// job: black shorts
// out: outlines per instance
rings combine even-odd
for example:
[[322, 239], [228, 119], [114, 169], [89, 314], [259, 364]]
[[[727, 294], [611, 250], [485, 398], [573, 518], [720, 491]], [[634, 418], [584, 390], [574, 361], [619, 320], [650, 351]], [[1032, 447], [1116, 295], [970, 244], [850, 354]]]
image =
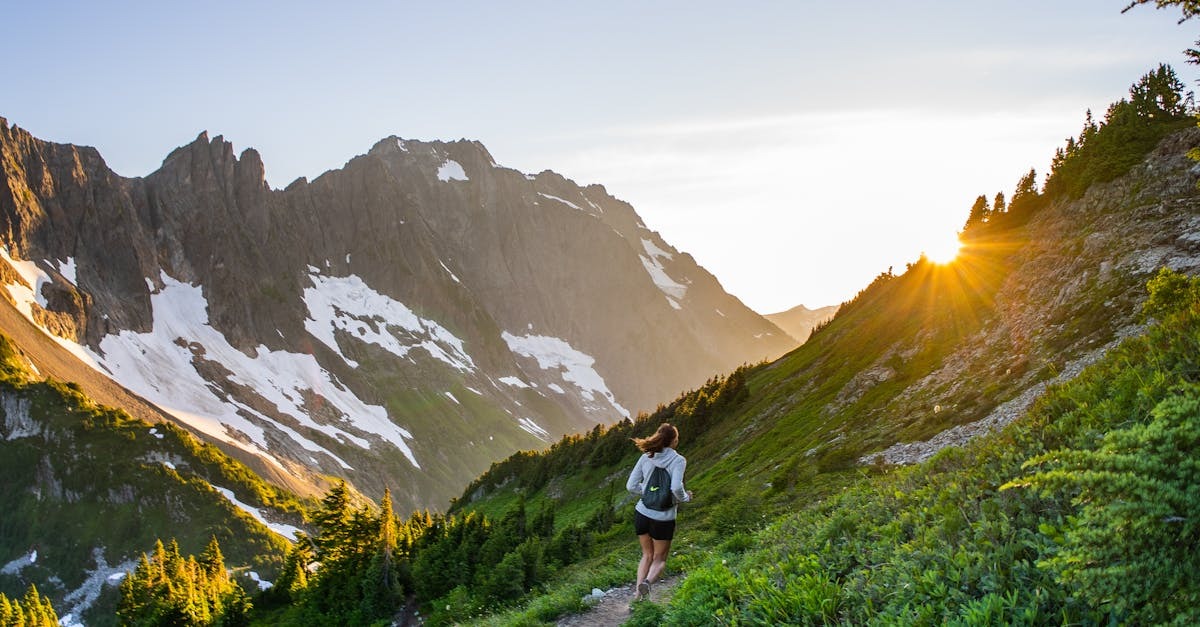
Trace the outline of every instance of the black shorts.
[[648, 533], [653, 540], [672, 540], [676, 524], [675, 520], [661, 521], [649, 518], [640, 512], [635, 511], [634, 527], [636, 534], [640, 536]]

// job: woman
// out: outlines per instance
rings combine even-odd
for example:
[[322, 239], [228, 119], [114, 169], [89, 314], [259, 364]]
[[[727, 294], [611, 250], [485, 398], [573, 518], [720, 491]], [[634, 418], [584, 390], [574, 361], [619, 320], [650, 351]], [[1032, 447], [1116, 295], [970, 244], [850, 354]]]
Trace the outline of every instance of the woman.
[[[650, 590], [650, 583], [658, 578], [664, 568], [675, 529], [676, 503], [689, 502], [693, 494], [685, 490], [683, 480], [687, 460], [674, 450], [679, 440], [678, 430], [670, 424], [664, 422], [651, 437], [633, 440], [644, 453], [633, 469], [627, 481], [627, 490], [640, 498], [635, 507], [635, 529], [642, 551], [635, 584], [636, 600], [648, 598]], [[647, 489], [655, 490], [658, 486], [647, 486], [656, 468], [663, 468], [669, 475], [669, 490], [674, 502], [665, 505], [666, 509], [653, 509], [647, 502], [655, 503]]]

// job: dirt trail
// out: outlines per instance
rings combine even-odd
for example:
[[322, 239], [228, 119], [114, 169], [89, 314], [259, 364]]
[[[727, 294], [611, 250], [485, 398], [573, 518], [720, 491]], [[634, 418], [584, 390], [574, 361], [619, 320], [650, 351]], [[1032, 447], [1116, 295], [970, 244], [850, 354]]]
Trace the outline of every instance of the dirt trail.
[[[629, 606], [634, 596], [634, 592], [631, 585], [608, 590], [596, 606], [581, 614], [570, 615], [558, 621], [557, 627], [617, 627], [630, 618]], [[657, 603], [664, 603], [669, 600], [680, 575], [675, 575], [662, 580], [652, 586], [650, 601]]]

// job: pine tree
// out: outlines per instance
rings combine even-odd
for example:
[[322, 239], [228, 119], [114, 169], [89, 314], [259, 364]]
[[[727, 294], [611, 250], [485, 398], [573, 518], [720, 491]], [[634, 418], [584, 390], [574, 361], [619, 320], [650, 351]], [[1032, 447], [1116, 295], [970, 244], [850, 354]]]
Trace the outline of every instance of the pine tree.
[[220, 549], [219, 544], [215, 536], [212, 536], [208, 545], [200, 557], [200, 562], [210, 577], [222, 580], [228, 579], [228, 574], [226, 570], [223, 555]]
[[993, 220], [1006, 212], [1007, 208], [1004, 194], [1002, 191], [997, 193], [993, 202], [992, 208], [989, 215], [989, 219]]
[[985, 195], [979, 195], [976, 199], [970, 210], [968, 217], [963, 229], [966, 230], [978, 224], [985, 222], [989, 212], [989, 207], [987, 199]]
[[1012, 200], [1009, 205], [1008, 213], [1014, 223], [1022, 223], [1040, 208], [1042, 198], [1038, 190], [1036, 170], [1032, 168], [1020, 178], [1016, 186]]
[[157, 540], [153, 555], [143, 554], [134, 570], [122, 581], [117, 611], [118, 620], [125, 625], [184, 625], [245, 624], [246, 614], [250, 607], [249, 601], [239, 586], [229, 578], [219, 545], [214, 537], [199, 559], [194, 555], [182, 556], [177, 542], [173, 539], [166, 545]]
[[299, 600], [301, 593], [308, 587], [308, 568], [312, 561], [312, 554], [308, 537], [301, 536], [292, 546], [285, 558], [284, 564], [272, 590], [275, 595], [283, 596], [288, 600]]
[[40, 594], [35, 585], [31, 584], [22, 599], [8, 599], [6, 595], [0, 593], [0, 627], [58, 627], [58, 617], [48, 597]]
[[1079, 152], [1094, 139], [1098, 132], [1098, 127], [1094, 120], [1092, 111], [1089, 107], [1086, 111], [1085, 122], [1080, 134], [1078, 141], [1068, 143], [1068, 155]]
[[344, 480], [339, 480], [322, 499], [320, 508], [314, 516], [314, 521], [320, 529], [314, 541], [317, 549], [317, 559], [323, 563], [339, 561], [350, 547], [352, 513], [349, 489]]

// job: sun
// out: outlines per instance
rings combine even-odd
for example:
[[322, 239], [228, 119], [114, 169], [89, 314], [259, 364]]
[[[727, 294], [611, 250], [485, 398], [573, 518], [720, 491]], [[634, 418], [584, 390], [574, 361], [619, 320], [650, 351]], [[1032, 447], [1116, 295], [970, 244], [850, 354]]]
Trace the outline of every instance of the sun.
[[933, 238], [926, 242], [923, 251], [928, 259], [937, 264], [948, 264], [956, 259], [961, 249], [962, 245], [956, 232], [945, 236]]

